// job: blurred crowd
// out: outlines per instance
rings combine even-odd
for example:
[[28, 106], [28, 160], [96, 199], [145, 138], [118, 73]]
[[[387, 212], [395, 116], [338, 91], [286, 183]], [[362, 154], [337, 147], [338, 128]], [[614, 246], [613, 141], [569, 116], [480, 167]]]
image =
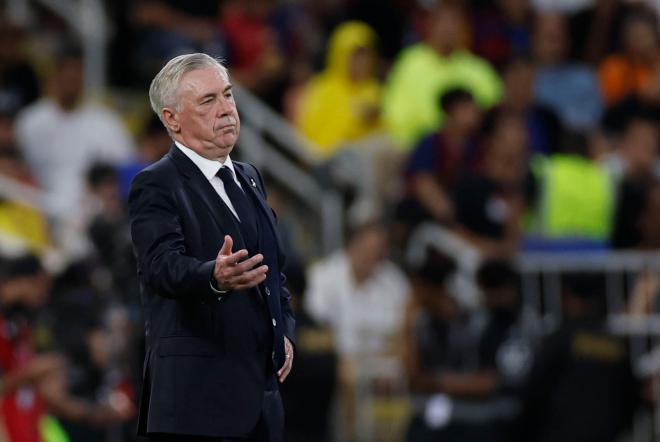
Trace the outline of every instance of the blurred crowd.
[[[86, 87], [87, 52], [79, 35], [46, 2], [26, 1], [30, 14], [17, 17], [9, 2], [0, 2], [0, 424], [0, 442], [132, 441], [140, 388], [143, 336], [139, 295], [125, 202], [133, 175], [168, 152], [172, 141], [148, 105], [148, 84], [167, 59], [185, 52], [204, 52], [224, 59], [233, 79], [279, 113], [309, 141], [312, 175], [342, 195], [344, 246], [325, 257], [306, 249], [287, 196], [272, 177], [271, 196], [290, 258], [286, 272], [297, 312], [298, 335], [294, 372], [283, 388], [289, 442], [382, 440], [387, 441], [613, 441], [630, 428], [635, 410], [653, 406], [657, 397], [654, 378], [640, 375], [631, 362], [627, 340], [611, 335], [606, 326], [605, 275], [565, 272], [557, 295], [562, 315], [550, 328], [525, 301], [515, 257], [528, 251], [657, 251], [660, 247], [660, 31], [658, 2], [637, 0], [195, 0], [101, 0], [110, 25], [107, 83], [101, 90]], [[630, 280], [629, 301], [618, 312], [642, 315], [657, 311], [660, 276], [651, 272]], [[467, 272], [463, 252], [477, 256]]]

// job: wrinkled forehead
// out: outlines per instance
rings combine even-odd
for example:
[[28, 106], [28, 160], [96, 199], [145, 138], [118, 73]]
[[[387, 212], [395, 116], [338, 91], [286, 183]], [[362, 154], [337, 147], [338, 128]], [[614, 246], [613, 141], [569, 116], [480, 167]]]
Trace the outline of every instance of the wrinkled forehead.
[[219, 67], [211, 66], [192, 70], [183, 74], [179, 81], [178, 90], [178, 96], [190, 95], [195, 96], [200, 95], [204, 95], [208, 93], [217, 93], [221, 92], [231, 85], [227, 73]]

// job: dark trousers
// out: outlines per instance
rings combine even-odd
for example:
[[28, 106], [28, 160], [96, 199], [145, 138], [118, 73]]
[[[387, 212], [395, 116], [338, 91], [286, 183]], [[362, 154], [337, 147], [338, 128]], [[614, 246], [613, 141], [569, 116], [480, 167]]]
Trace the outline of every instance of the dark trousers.
[[156, 433], [150, 433], [147, 439], [151, 442], [283, 442], [284, 438], [284, 412], [281, 398], [278, 389], [264, 391], [261, 416], [256, 427], [249, 436], [241, 437], [208, 437], [202, 436]]

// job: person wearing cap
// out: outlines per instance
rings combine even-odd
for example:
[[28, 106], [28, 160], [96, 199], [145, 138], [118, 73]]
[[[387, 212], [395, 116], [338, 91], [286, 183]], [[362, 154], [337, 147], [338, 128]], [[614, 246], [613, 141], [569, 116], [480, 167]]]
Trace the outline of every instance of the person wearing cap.
[[283, 441], [283, 409], [277, 386], [287, 378], [293, 364], [295, 323], [282, 270], [284, 259], [277, 236], [275, 215], [266, 202], [266, 193], [261, 175], [253, 165], [232, 160], [230, 156], [240, 133], [240, 123], [227, 70], [219, 61], [205, 54], [180, 55], [169, 61], [155, 77], [149, 91], [152, 108], [162, 121], [174, 142], [168, 154], [139, 173], [133, 181], [129, 195], [129, 210], [145, 322], [146, 354], [137, 432], [153, 441]]

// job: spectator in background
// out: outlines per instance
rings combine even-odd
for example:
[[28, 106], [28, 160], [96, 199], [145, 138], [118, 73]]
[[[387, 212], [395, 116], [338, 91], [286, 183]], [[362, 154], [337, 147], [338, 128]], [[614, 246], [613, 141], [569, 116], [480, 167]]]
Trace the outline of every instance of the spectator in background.
[[2, 383], [0, 415], [2, 419], [2, 432], [8, 442], [39, 442], [43, 439], [40, 434], [39, 427], [46, 413], [46, 402], [40, 391], [42, 383], [64, 367], [64, 358], [60, 355], [53, 353], [36, 354], [33, 331], [32, 313], [46, 302], [50, 284], [50, 278], [43, 270], [38, 260], [33, 256], [27, 256], [10, 259], [3, 258], [0, 262], [0, 373]]
[[[490, 112], [496, 113], [501, 112], [516, 114], [522, 118], [526, 127], [530, 153], [547, 155], [557, 150], [562, 130], [561, 123], [555, 112], [549, 108], [536, 102], [534, 95], [534, 87], [537, 69], [529, 58], [519, 57], [510, 61], [503, 70], [504, 94], [500, 104]], [[486, 121], [490, 118], [487, 114]]]
[[412, 442], [441, 440], [446, 441], [476, 440], [481, 441], [491, 441], [490, 437], [496, 436], [490, 429], [479, 425], [472, 425], [461, 420], [470, 414], [457, 415], [463, 399], [482, 399], [494, 394], [498, 381], [495, 371], [479, 372], [475, 332], [470, 325], [469, 316], [462, 312], [455, 299], [448, 289], [447, 281], [455, 269], [455, 263], [448, 257], [429, 247], [423, 262], [418, 266], [414, 266], [412, 280], [412, 295], [407, 305], [403, 329], [403, 360], [412, 397], [413, 412], [406, 436], [406, 441]]
[[567, 128], [581, 131], [593, 129], [599, 121], [602, 111], [602, 100], [600, 96], [597, 78], [588, 66], [567, 60], [570, 36], [565, 17], [557, 13], [541, 13], [536, 19], [533, 42], [534, 55], [538, 68], [535, 85], [535, 97], [539, 104], [545, 105], [554, 110]]
[[50, 207], [60, 214], [69, 215], [79, 213], [85, 186], [85, 172], [94, 161], [106, 161], [114, 165], [129, 161], [133, 154], [133, 143], [119, 117], [108, 109], [84, 100], [83, 88], [82, 54], [78, 47], [67, 46], [58, 53], [55, 72], [52, 77], [52, 97], [43, 98], [27, 108], [19, 115], [16, 125], [18, 143], [39, 183], [46, 193]]
[[296, 318], [296, 334], [297, 338], [296, 355], [296, 369], [281, 388], [287, 419], [285, 430], [287, 442], [328, 442], [332, 440], [331, 421], [331, 407], [334, 399], [337, 376], [337, 357], [331, 329], [318, 323], [303, 308], [306, 285], [305, 276], [301, 269], [290, 269], [287, 273], [287, 283], [292, 295], [292, 305]]
[[50, 278], [34, 256], [27, 255], [22, 257], [0, 260], [0, 366], [2, 380], [1, 415], [9, 442], [40, 442], [50, 437], [67, 438], [66, 434], [56, 421], [49, 420], [47, 413], [51, 413], [65, 420], [75, 421], [82, 425], [101, 427], [124, 421], [134, 415], [134, 407], [126, 397], [103, 401], [93, 398], [89, 401], [73, 395], [67, 388], [65, 359], [58, 353], [37, 353], [36, 336], [34, 328], [36, 315], [45, 306], [50, 288]]
[[520, 276], [508, 261], [501, 260], [487, 260], [478, 267], [476, 279], [482, 294], [484, 310], [475, 313], [475, 318], [480, 371], [498, 373], [498, 388], [491, 401], [484, 403], [484, 410], [488, 410], [487, 404], [498, 404], [490, 409], [490, 415], [487, 424], [490, 428], [493, 440], [510, 441], [515, 439], [516, 429], [516, 421], [522, 412], [522, 392], [531, 370], [535, 352], [541, 336], [541, 329], [538, 316], [528, 307], [523, 307], [520, 289], [521, 282]]
[[649, 82], [632, 93], [622, 100], [608, 108], [603, 117], [602, 125], [605, 132], [608, 136], [615, 137], [621, 134], [627, 126], [632, 117], [643, 114], [654, 121], [656, 125], [660, 125], [660, 63], [655, 68]]
[[0, 151], [13, 150], [17, 148], [16, 141], [16, 133], [15, 128], [17, 108], [11, 105], [0, 105]]
[[542, 341], [526, 388], [523, 425], [520, 440], [534, 442], [579, 442], [588, 441], [613, 442], [630, 425], [638, 393], [632, 375], [628, 350], [624, 340], [611, 335], [607, 330], [604, 314], [605, 288], [602, 275], [570, 274], [563, 278], [562, 303], [564, 318], [560, 327]]
[[461, 88], [470, 92], [481, 107], [489, 107], [495, 104], [500, 97], [502, 88], [500, 80], [493, 68], [484, 60], [474, 55], [461, 46], [461, 25], [463, 18], [461, 10], [451, 3], [442, 2], [433, 12], [430, 18], [430, 24], [425, 41], [408, 47], [400, 53], [391, 70], [383, 94], [383, 119], [389, 132], [404, 150], [410, 150], [421, 135], [444, 125], [444, 114], [437, 104], [437, 97], [452, 88]]
[[[352, 432], [356, 413], [354, 398], [357, 378], [364, 367], [365, 361], [377, 359], [388, 354], [393, 354], [402, 319], [402, 311], [409, 288], [405, 275], [396, 265], [387, 259], [389, 240], [387, 227], [379, 221], [368, 221], [355, 226], [347, 237], [347, 246], [311, 266], [308, 273], [309, 284], [305, 296], [305, 307], [310, 316], [320, 324], [328, 326], [333, 330], [335, 346], [339, 357], [339, 383], [342, 401], [342, 418], [347, 429]], [[343, 440], [348, 440], [348, 433]]]
[[[38, 255], [43, 255], [51, 244], [50, 232], [46, 219], [40, 211], [22, 202], [0, 194], [0, 250], [29, 251]], [[18, 149], [5, 149], [0, 151], [0, 176], [11, 178], [24, 182], [28, 180], [29, 173]]]
[[333, 31], [328, 44], [325, 69], [310, 80], [303, 92], [296, 124], [299, 128], [318, 148], [318, 153], [327, 159], [349, 142], [355, 141], [372, 133], [380, 127], [380, 86], [376, 74], [376, 48], [377, 36], [371, 28], [362, 22], [350, 21], [340, 25]]
[[481, 112], [470, 93], [463, 89], [450, 89], [441, 96], [438, 103], [445, 115], [445, 122], [442, 128], [424, 136], [410, 155], [405, 171], [407, 183], [407, 196], [400, 205], [399, 216], [405, 223], [413, 226], [422, 221], [431, 219], [443, 223], [454, 222], [455, 212], [450, 196], [459, 177], [477, 168], [480, 158], [480, 154], [477, 130], [481, 120]]
[[627, 17], [623, 27], [621, 47], [620, 51], [610, 55], [602, 61], [599, 67], [599, 72], [601, 91], [606, 104], [611, 105], [625, 98], [630, 94], [638, 91], [650, 82], [656, 67], [660, 62], [660, 48], [658, 44], [658, 25], [656, 17], [649, 11], [641, 10], [631, 14]]
[[532, 13], [529, 0], [496, 0], [490, 5], [477, 7], [473, 17], [473, 41], [472, 46], [476, 54], [486, 59], [498, 68], [502, 68], [513, 58], [528, 53], [531, 45], [531, 32], [530, 28]]
[[136, 156], [132, 162], [124, 163], [117, 166], [117, 170], [122, 199], [126, 201], [130, 188], [130, 184], [137, 173], [146, 167], [162, 158], [169, 150], [172, 145], [172, 141], [162, 123], [156, 115], [151, 114], [140, 134], [138, 138], [138, 142]]
[[527, 227], [527, 235], [525, 247], [532, 249], [538, 248], [543, 249], [579, 249], [590, 248], [601, 249], [607, 246], [612, 229], [615, 197], [612, 179], [605, 167], [594, 160], [591, 154], [593, 149], [589, 139], [579, 134], [572, 134], [563, 141], [563, 147], [559, 153], [546, 157], [537, 157], [532, 160], [531, 188], [533, 195], [531, 222]]
[[528, 144], [524, 121], [516, 114], [502, 113], [493, 117], [487, 129], [481, 166], [477, 172], [462, 175], [452, 190], [452, 201], [455, 212], [458, 233], [472, 243], [486, 256], [511, 256], [519, 249], [521, 235], [524, 200], [524, 182], [528, 172]]
[[274, 108], [279, 109], [282, 97], [282, 87], [284, 80], [286, 68], [285, 56], [280, 49], [278, 36], [275, 29], [271, 23], [276, 2], [269, 0], [231, 0], [223, 2], [220, 24], [220, 28], [226, 37], [229, 62], [232, 67], [232, 76], [241, 84], [257, 94]]
[[658, 226], [660, 222], [660, 182], [657, 180], [648, 186], [645, 201], [639, 218], [640, 234], [640, 240], [636, 247], [642, 250], [649, 250], [656, 251], [660, 249], [660, 230]]
[[309, 271], [309, 283], [305, 297], [305, 305], [309, 314], [320, 323], [330, 325], [335, 333], [338, 353], [344, 358], [351, 359], [353, 363], [359, 363], [355, 358], [360, 355], [373, 354], [387, 351], [391, 340], [397, 333], [401, 318], [400, 313], [408, 291], [408, 282], [402, 271], [393, 263], [387, 259], [389, 238], [386, 226], [379, 221], [368, 221], [354, 227], [348, 237], [345, 249], [336, 252], [312, 266]]
[[660, 146], [658, 139], [660, 132], [655, 121], [642, 115], [630, 120], [618, 146], [617, 153], [620, 178], [618, 185], [615, 218], [611, 241], [614, 248], [633, 248], [638, 246], [641, 240], [641, 231], [640, 216], [645, 207], [648, 190], [654, 182], [660, 178]]
[[137, 28], [137, 46], [135, 50], [133, 63], [138, 69], [138, 73], [145, 83], [149, 81], [158, 70], [173, 56], [189, 52], [204, 52], [216, 57], [226, 53], [224, 38], [217, 30], [217, 20], [220, 2], [216, 0], [137, 0], [132, 7], [132, 20]]
[[[70, 345], [65, 350], [68, 359], [66, 377], [62, 379], [62, 388], [66, 388], [70, 394], [81, 400], [93, 403], [101, 400], [108, 401], [112, 400], [123, 402], [130, 410], [134, 410], [134, 406], [130, 403], [136, 399], [128, 379], [119, 367], [115, 366], [116, 360], [115, 347], [110, 334], [103, 323], [103, 319], [99, 313], [79, 308], [74, 310], [77, 314], [76, 327], [67, 329], [69, 333], [75, 333], [74, 345]], [[120, 434], [119, 426], [109, 420], [106, 425], [91, 425], [87, 422], [65, 416], [59, 420], [66, 433], [70, 442], [105, 442], [111, 433]], [[135, 438], [125, 438], [122, 434], [122, 440], [131, 440]], [[116, 424], [122, 424], [121, 419]], [[135, 429], [128, 430], [132, 433]]]
[[130, 226], [124, 200], [121, 196], [117, 170], [108, 164], [100, 163], [94, 163], [87, 173], [87, 184], [90, 195], [94, 198], [96, 207], [88, 227], [88, 234], [94, 247], [100, 266], [108, 270], [112, 278], [112, 283], [108, 285], [116, 292], [123, 304], [132, 306], [135, 312], [140, 312], [138, 282], [135, 270], [136, 266], [131, 239]]
[[38, 98], [40, 94], [38, 79], [33, 68], [29, 63], [24, 52], [26, 42], [25, 33], [22, 29], [3, 20], [0, 16], [0, 57], [0, 108], [6, 109], [10, 108], [18, 110], [30, 104]]
[[[50, 234], [46, 220], [40, 211], [5, 194], [0, 194], [0, 250], [27, 251], [41, 255], [45, 252], [50, 245]], [[9, 109], [0, 107], [0, 176], [15, 180], [19, 183], [29, 186], [34, 184], [31, 173], [16, 144], [15, 131], [15, 112], [10, 107]]]

